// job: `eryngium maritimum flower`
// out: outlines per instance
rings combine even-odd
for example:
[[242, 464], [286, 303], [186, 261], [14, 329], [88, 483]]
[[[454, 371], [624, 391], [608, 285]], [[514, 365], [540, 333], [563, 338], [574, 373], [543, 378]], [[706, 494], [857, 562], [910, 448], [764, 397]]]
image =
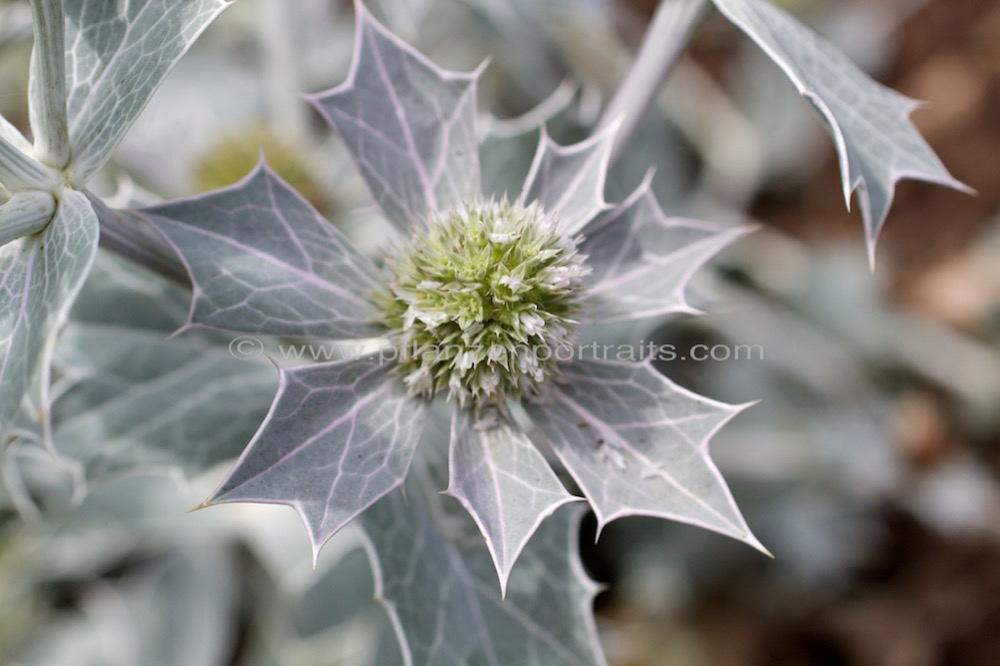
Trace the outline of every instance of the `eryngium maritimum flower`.
[[[311, 98], [318, 111], [340, 133], [380, 208], [401, 232], [397, 250], [380, 268], [264, 165], [238, 185], [192, 199], [146, 209], [137, 213], [161, 230], [187, 264], [195, 288], [191, 324], [249, 333], [324, 340], [380, 339], [400, 354], [281, 368], [279, 392], [253, 440], [206, 504], [241, 501], [289, 504], [304, 518], [316, 553], [332, 535], [405, 481], [433, 401], [452, 395], [447, 494], [461, 502], [483, 534], [503, 589], [516, 559], [541, 522], [561, 505], [575, 500], [535, 444], [550, 449], [593, 508], [600, 526], [620, 516], [640, 514], [682, 520], [756, 544], [707, 450], [710, 436], [741, 409], [697, 396], [671, 383], [649, 364], [583, 359], [559, 362], [558, 347], [587, 342], [589, 326], [691, 311], [684, 298], [685, 284], [698, 267], [743, 231], [664, 216], [645, 181], [622, 205], [608, 206], [602, 196], [614, 132], [599, 132], [583, 143], [563, 148], [544, 134], [522, 191], [509, 201], [481, 191], [475, 97], [478, 75], [443, 71], [386, 30], [360, 6], [354, 60], [347, 83]], [[501, 408], [520, 401], [521, 413]]]
[[400, 352], [399, 370], [412, 396], [432, 397], [445, 389], [463, 405], [481, 407], [532, 392], [555, 373], [558, 359], [573, 358], [572, 340], [584, 277], [590, 271], [576, 247], [579, 240], [562, 235], [555, 221], [537, 205], [482, 200], [433, 215], [416, 229], [411, 240], [388, 260], [392, 276], [387, 291], [378, 294], [384, 310], [384, 322]]

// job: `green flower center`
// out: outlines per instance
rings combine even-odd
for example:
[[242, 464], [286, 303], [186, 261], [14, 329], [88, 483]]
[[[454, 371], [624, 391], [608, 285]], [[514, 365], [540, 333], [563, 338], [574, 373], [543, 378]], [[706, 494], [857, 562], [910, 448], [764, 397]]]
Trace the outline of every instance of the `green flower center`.
[[483, 406], [533, 390], [556, 372], [558, 363], [573, 357], [572, 335], [584, 276], [589, 272], [576, 248], [578, 240], [561, 235], [554, 221], [536, 205], [524, 206], [518, 203], [479, 201], [431, 217], [405, 246], [388, 258], [391, 275], [386, 293], [378, 294], [387, 327], [399, 351], [399, 370], [411, 394], [430, 397], [446, 389], [463, 405]]

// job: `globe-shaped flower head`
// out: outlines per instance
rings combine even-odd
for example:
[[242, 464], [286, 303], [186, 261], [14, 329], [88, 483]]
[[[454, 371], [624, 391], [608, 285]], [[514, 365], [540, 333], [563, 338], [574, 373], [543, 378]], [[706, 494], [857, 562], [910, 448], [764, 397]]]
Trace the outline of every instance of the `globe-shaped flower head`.
[[590, 271], [574, 240], [562, 234], [554, 218], [545, 214], [540, 206], [479, 199], [441, 213], [434, 212], [415, 231], [411, 240], [390, 258], [391, 281], [382, 297], [386, 323], [401, 354], [399, 369], [411, 394], [429, 398], [446, 389], [464, 407], [503, 406], [503, 400], [534, 392], [556, 373], [559, 360], [574, 357], [572, 331], [575, 327], [584, 277]]

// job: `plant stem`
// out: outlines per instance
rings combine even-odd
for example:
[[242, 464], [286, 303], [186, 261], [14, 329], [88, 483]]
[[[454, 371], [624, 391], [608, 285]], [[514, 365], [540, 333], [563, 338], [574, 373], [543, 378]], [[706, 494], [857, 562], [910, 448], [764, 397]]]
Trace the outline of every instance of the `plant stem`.
[[149, 225], [139, 215], [111, 209], [91, 193], [87, 193], [100, 222], [100, 246], [105, 249], [147, 268], [177, 283], [189, 286], [190, 282], [186, 268], [166, 241]]
[[283, 129], [296, 142], [309, 140], [307, 107], [296, 95], [301, 88], [299, 81], [300, 68], [297, 59], [298, 50], [295, 38], [294, 13], [288, 10], [287, 0], [258, 0], [259, 14], [258, 30], [263, 52], [265, 97], [272, 125]]
[[60, 169], [66, 166], [70, 156], [67, 120], [66, 75], [65, 70], [64, 17], [61, 0], [31, 0], [33, 19], [34, 44], [31, 60], [31, 77], [29, 87], [29, 106], [31, 126], [35, 137], [35, 155], [41, 162]]
[[708, 0], [662, 0], [647, 29], [635, 60], [626, 77], [609, 104], [595, 130], [595, 134], [602, 131], [615, 122], [622, 121], [612, 154], [612, 161], [616, 160], [622, 153], [658, 92], [663, 82], [672, 71], [689, 44], [691, 38], [707, 12]]
[[55, 212], [56, 206], [54, 198], [49, 192], [38, 190], [29, 190], [15, 193], [12, 198], [0, 207], [0, 247], [18, 238], [34, 234], [45, 228]]
[[38, 162], [20, 150], [0, 134], [0, 181], [9, 192], [34, 189], [50, 189], [56, 187], [60, 181], [60, 175], [53, 169]]

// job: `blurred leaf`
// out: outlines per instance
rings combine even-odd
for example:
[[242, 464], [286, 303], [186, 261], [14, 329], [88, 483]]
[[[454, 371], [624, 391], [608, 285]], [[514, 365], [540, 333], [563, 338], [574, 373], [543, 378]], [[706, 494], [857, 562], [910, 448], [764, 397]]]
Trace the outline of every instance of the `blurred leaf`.
[[97, 255], [86, 281], [73, 306], [71, 317], [74, 322], [104, 326], [116, 326], [138, 330], [157, 331], [166, 334], [174, 333], [186, 323], [191, 297], [190, 290], [169, 281], [134, 263], [107, 252], [100, 251]]
[[62, 417], [53, 434], [59, 452], [82, 463], [89, 481], [111, 474], [161, 467], [177, 468], [192, 476], [221, 461], [238, 456], [266, 414], [276, 384], [272, 367], [231, 357], [223, 348], [209, 347], [199, 340], [163, 339], [161, 334], [114, 327], [74, 325], [64, 333], [60, 348], [60, 359], [67, 368], [84, 375], [59, 400], [72, 403], [68, 409], [57, 402], [56, 411]]
[[762, 0], [713, 0], [720, 11], [759, 45], [782, 70], [822, 117], [833, 138], [840, 160], [845, 198], [849, 207], [852, 193], [856, 191], [865, 227], [870, 260], [874, 264], [875, 242], [891, 207], [896, 182], [904, 178], [923, 180], [966, 191], [967, 187], [952, 177], [907, 117], [918, 103], [872, 80], [837, 49], [783, 11]]
[[83, 601], [83, 613], [71, 612], [42, 629], [20, 663], [36, 666], [106, 666], [110, 664], [155, 664], [159, 666], [213, 666], [222, 662], [231, 648], [235, 627], [231, 619], [234, 610], [236, 586], [231, 567], [214, 547], [196, 551], [181, 551], [128, 576], [118, 586], [95, 588]]

